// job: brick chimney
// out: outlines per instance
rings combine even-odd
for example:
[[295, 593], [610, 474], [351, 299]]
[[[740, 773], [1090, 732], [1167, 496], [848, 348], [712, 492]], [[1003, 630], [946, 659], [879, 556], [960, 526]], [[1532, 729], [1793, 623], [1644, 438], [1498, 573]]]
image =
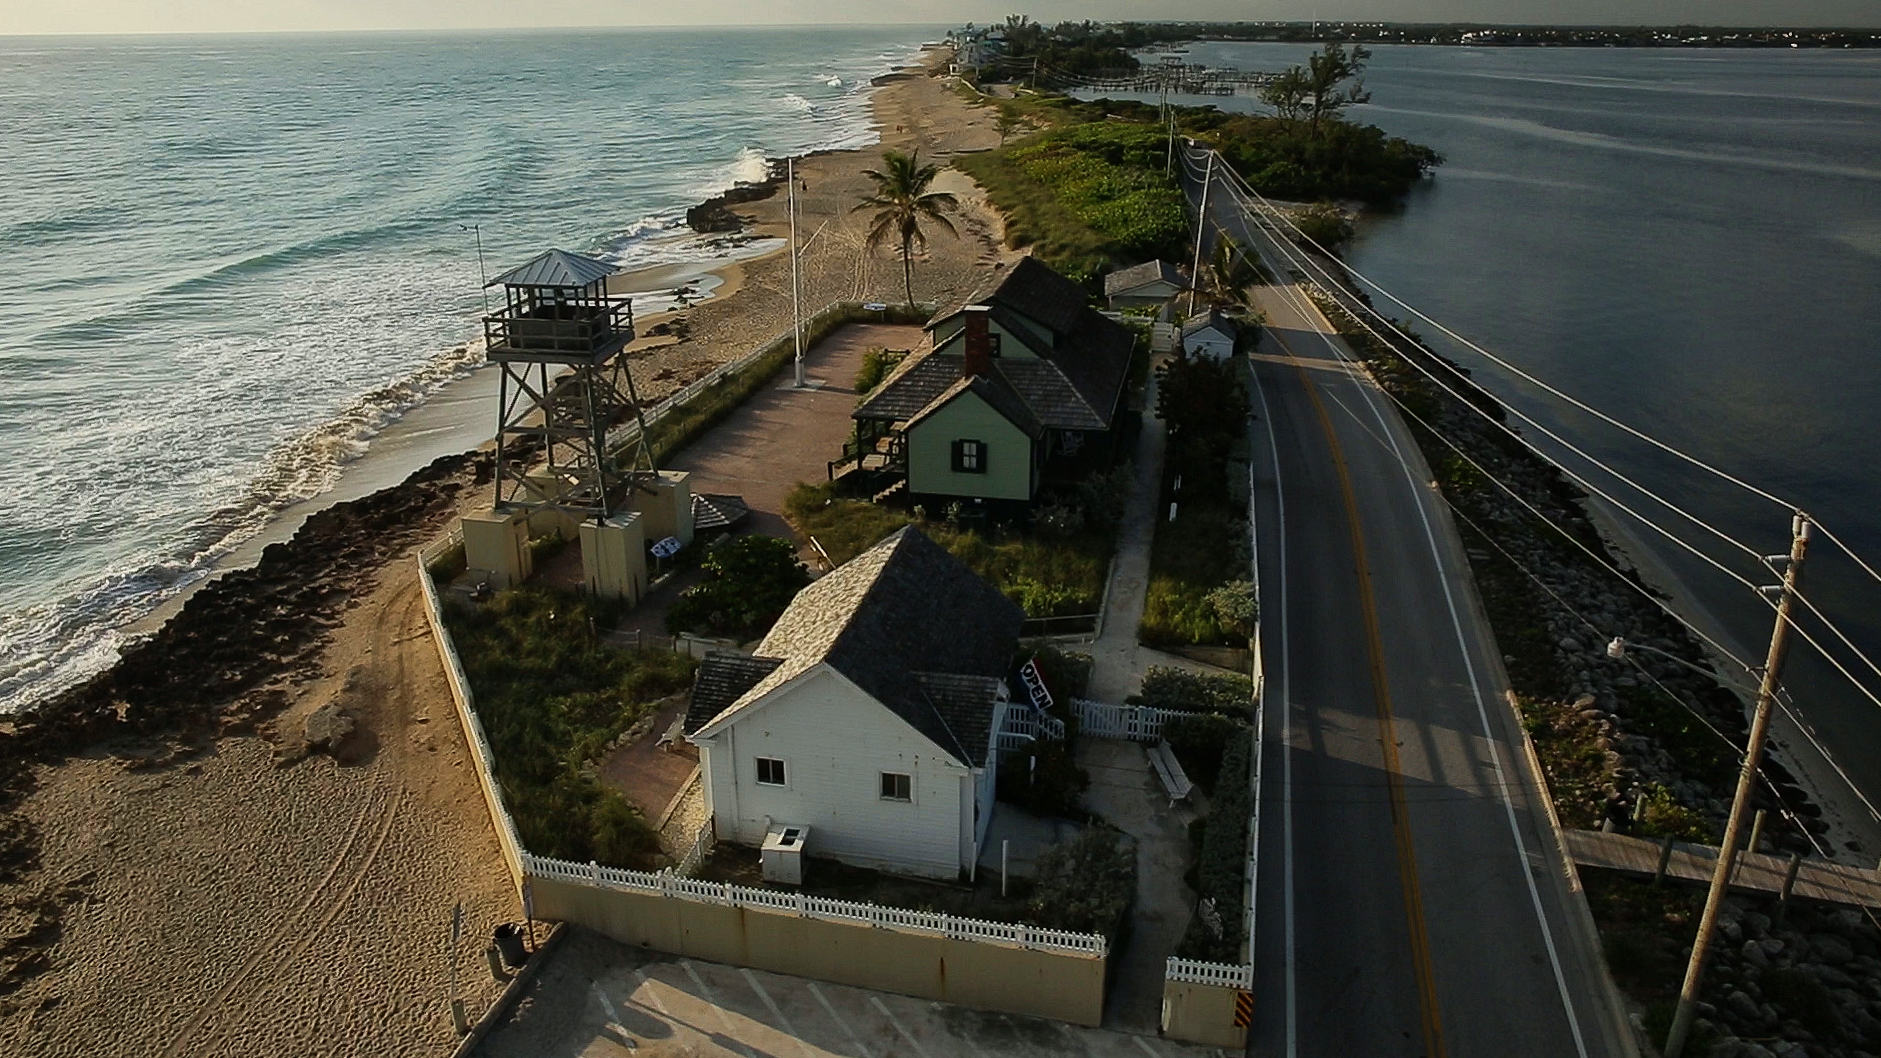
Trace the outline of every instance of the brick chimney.
[[964, 349], [963, 378], [990, 374], [992, 369], [992, 346], [989, 328], [989, 307], [981, 305], [970, 305], [964, 309]]

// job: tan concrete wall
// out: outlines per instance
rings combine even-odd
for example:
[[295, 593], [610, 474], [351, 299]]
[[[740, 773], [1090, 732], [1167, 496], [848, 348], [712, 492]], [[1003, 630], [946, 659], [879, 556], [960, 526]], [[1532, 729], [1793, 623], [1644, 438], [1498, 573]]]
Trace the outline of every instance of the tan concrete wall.
[[1162, 1025], [1165, 1037], [1235, 1050], [1245, 1047], [1248, 1029], [1233, 1025], [1236, 990], [1219, 986], [1165, 980]]
[[968, 1007], [1044, 1017], [1090, 1026], [1101, 1025], [1106, 961], [1103, 957], [1026, 949], [1016, 946], [954, 939], [581, 884], [539, 877], [531, 879], [537, 918], [577, 923], [623, 942], [673, 954], [954, 1003]]
[[426, 614], [446, 675], [480, 789], [486, 802], [504, 863], [520, 893], [522, 880], [521, 847], [512, 822], [503, 804], [494, 774], [494, 764], [488, 744], [475, 714], [470, 690], [444, 621], [434, 583], [425, 566], [428, 557], [421, 551], [418, 572], [421, 589], [427, 600]]
[[506, 588], [525, 580], [532, 573], [532, 561], [527, 546], [529, 535], [527, 513], [520, 511], [479, 510], [463, 517], [461, 525], [466, 551], [467, 569], [486, 572], [497, 587]]

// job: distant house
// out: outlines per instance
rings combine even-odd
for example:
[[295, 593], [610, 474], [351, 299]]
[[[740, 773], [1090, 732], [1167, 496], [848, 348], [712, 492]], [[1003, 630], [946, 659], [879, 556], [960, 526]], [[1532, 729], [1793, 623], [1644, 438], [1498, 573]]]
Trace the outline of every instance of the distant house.
[[1107, 304], [1112, 310], [1119, 311], [1129, 308], [1155, 308], [1163, 310], [1160, 318], [1166, 318], [1171, 300], [1188, 287], [1175, 266], [1160, 260], [1155, 260], [1112, 272], [1105, 276], [1104, 285]]
[[1192, 317], [1184, 323], [1181, 329], [1181, 346], [1191, 354], [1219, 360], [1231, 358], [1234, 354], [1238, 331], [1235, 323], [1218, 309], [1212, 308], [1206, 312]]
[[1080, 287], [1028, 256], [966, 305], [939, 313], [928, 325], [928, 347], [903, 361], [855, 410], [858, 443], [843, 470], [862, 469], [936, 511], [955, 502], [995, 515], [1026, 510], [1048, 478], [1075, 478], [1111, 461], [1135, 339], [1132, 332], [1090, 308]]
[[993, 814], [997, 759], [994, 738], [1006, 720], [1008, 670], [1024, 618], [1020, 608], [919, 531], [909, 526], [800, 591], [752, 657], [717, 651], [703, 659], [685, 722], [686, 737], [700, 747], [703, 789], [718, 840], [756, 846], [778, 827], [808, 828], [807, 853], [901, 873], [952, 878], [971, 869]]

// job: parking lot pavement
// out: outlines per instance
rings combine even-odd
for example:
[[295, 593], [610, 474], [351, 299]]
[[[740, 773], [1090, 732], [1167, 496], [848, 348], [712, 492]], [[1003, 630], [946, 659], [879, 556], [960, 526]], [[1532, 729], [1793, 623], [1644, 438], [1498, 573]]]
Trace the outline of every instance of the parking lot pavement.
[[811, 1058], [1074, 1058], [1200, 1058], [1220, 1052], [1156, 1038], [1087, 1028], [1036, 1018], [977, 1011], [932, 1001], [669, 956], [614, 942], [589, 931], [574, 929], [507, 1018], [490, 1033], [476, 1053], [482, 1058]]

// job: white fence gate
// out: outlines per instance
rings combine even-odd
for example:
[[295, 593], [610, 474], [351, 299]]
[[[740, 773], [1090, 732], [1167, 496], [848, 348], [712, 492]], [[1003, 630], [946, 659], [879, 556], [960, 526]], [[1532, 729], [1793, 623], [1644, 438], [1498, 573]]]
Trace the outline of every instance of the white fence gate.
[[1165, 724], [1172, 719], [1192, 714], [1181, 711], [1139, 706], [1117, 705], [1081, 699], [1072, 699], [1073, 714], [1079, 722], [1081, 733], [1097, 737], [1153, 743], [1161, 739]]

